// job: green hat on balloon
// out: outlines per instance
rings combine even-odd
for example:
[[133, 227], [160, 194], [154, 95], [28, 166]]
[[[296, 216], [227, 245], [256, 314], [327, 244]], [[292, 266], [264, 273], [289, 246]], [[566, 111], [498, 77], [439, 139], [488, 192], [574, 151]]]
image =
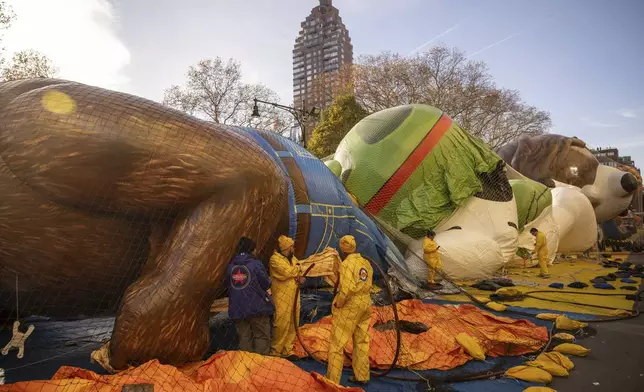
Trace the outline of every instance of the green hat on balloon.
[[502, 160], [484, 143], [465, 132], [448, 116], [437, 108], [426, 105], [406, 105], [380, 111], [363, 119], [348, 133], [339, 145], [333, 158], [324, 162], [330, 170], [340, 178], [359, 206], [395, 228], [415, 238], [421, 238], [427, 230], [435, 228], [442, 220], [448, 217], [466, 200], [483, 190], [482, 174], [491, 174]]

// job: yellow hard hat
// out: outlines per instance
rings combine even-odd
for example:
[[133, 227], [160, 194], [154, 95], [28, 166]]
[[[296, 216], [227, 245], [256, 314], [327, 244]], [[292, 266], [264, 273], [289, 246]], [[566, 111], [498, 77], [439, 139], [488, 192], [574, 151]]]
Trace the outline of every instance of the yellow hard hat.
[[350, 235], [346, 235], [341, 238], [339, 243], [341, 251], [346, 254], [354, 253], [356, 250], [356, 242], [354, 237]]
[[278, 242], [279, 250], [282, 251], [288, 250], [294, 246], [294, 240], [289, 237], [282, 235], [278, 238]]

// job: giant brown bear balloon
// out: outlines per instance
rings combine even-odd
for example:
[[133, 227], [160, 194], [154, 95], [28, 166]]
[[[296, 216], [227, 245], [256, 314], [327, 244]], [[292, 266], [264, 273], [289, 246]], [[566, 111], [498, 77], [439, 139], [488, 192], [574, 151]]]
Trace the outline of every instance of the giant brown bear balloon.
[[5, 320], [15, 315], [17, 285], [20, 315], [90, 316], [117, 311], [110, 347], [112, 367], [118, 369], [154, 358], [175, 364], [202, 359], [209, 345], [209, 307], [219, 293], [227, 261], [241, 235], [252, 236], [263, 253], [272, 251], [280, 216], [286, 215], [287, 185], [284, 175], [267, 153], [245, 136], [166, 108], [154, 102], [124, 94], [62, 80], [38, 79], [0, 83], [0, 301]]

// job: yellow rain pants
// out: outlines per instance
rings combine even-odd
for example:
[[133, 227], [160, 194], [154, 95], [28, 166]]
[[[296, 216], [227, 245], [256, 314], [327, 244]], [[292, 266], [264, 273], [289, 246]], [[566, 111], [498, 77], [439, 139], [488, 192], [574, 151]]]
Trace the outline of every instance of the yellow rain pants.
[[541, 232], [537, 232], [536, 238], [535, 249], [535, 253], [537, 254], [539, 267], [540, 267], [540, 271], [542, 275], [549, 275], [548, 266], [548, 250], [546, 238], [545, 234]]
[[[297, 287], [296, 279], [301, 275], [301, 271], [298, 260], [293, 256], [291, 261], [280, 253], [276, 252], [270, 258], [271, 291], [275, 307], [271, 355], [285, 357], [291, 355], [296, 336], [295, 328], [293, 318], [293, 310]], [[300, 301], [298, 297], [295, 314], [297, 324], [299, 325], [299, 317]]]
[[371, 303], [370, 291], [372, 286], [373, 270], [369, 262], [358, 253], [352, 253], [340, 264], [338, 294], [333, 302], [332, 311], [332, 327], [329, 345], [327, 379], [339, 384], [342, 372], [344, 360], [344, 349], [351, 339], [353, 344], [352, 364], [355, 380], [367, 382], [370, 378], [369, 353], [369, 328], [372, 308]]
[[436, 283], [436, 277], [437, 271], [442, 270], [443, 266], [441, 261], [437, 243], [431, 239], [425, 236], [423, 244], [424, 255], [424, 259], [428, 266], [428, 282], [433, 284]]

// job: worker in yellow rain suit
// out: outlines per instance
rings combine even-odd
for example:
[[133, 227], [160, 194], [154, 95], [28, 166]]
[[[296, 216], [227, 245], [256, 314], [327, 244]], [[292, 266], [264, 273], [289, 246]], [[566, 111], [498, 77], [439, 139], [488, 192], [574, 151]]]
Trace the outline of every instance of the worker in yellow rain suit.
[[350, 339], [353, 343], [352, 363], [354, 374], [349, 381], [360, 384], [367, 384], [370, 377], [369, 354], [369, 328], [372, 309], [370, 293], [373, 277], [373, 270], [368, 260], [356, 252], [355, 237], [347, 235], [340, 239], [340, 249], [345, 255], [339, 269], [339, 280], [338, 293], [334, 299], [332, 307], [332, 326], [329, 346], [327, 378], [336, 383], [340, 383], [344, 360], [344, 350]]
[[535, 227], [530, 230], [531, 234], [536, 237], [535, 247], [534, 251], [537, 255], [538, 259], [538, 263], [540, 268], [540, 275], [538, 276], [545, 278], [549, 277], [548, 264], [548, 250], [546, 238], [545, 234], [539, 231]]
[[293, 256], [294, 250], [294, 240], [285, 236], [279, 236], [278, 241], [278, 248], [270, 258], [271, 292], [275, 306], [271, 355], [283, 357], [287, 357], [291, 355], [296, 335], [294, 323], [294, 306], [296, 306], [295, 315], [295, 321], [299, 326], [300, 300], [295, 301], [297, 286], [304, 281], [298, 259]]
[[428, 266], [428, 282], [431, 284], [436, 284], [436, 278], [437, 272], [441, 271], [443, 267], [442, 262], [440, 258], [439, 249], [440, 248], [434, 240], [435, 236], [435, 232], [429, 230], [423, 242], [424, 259]]

